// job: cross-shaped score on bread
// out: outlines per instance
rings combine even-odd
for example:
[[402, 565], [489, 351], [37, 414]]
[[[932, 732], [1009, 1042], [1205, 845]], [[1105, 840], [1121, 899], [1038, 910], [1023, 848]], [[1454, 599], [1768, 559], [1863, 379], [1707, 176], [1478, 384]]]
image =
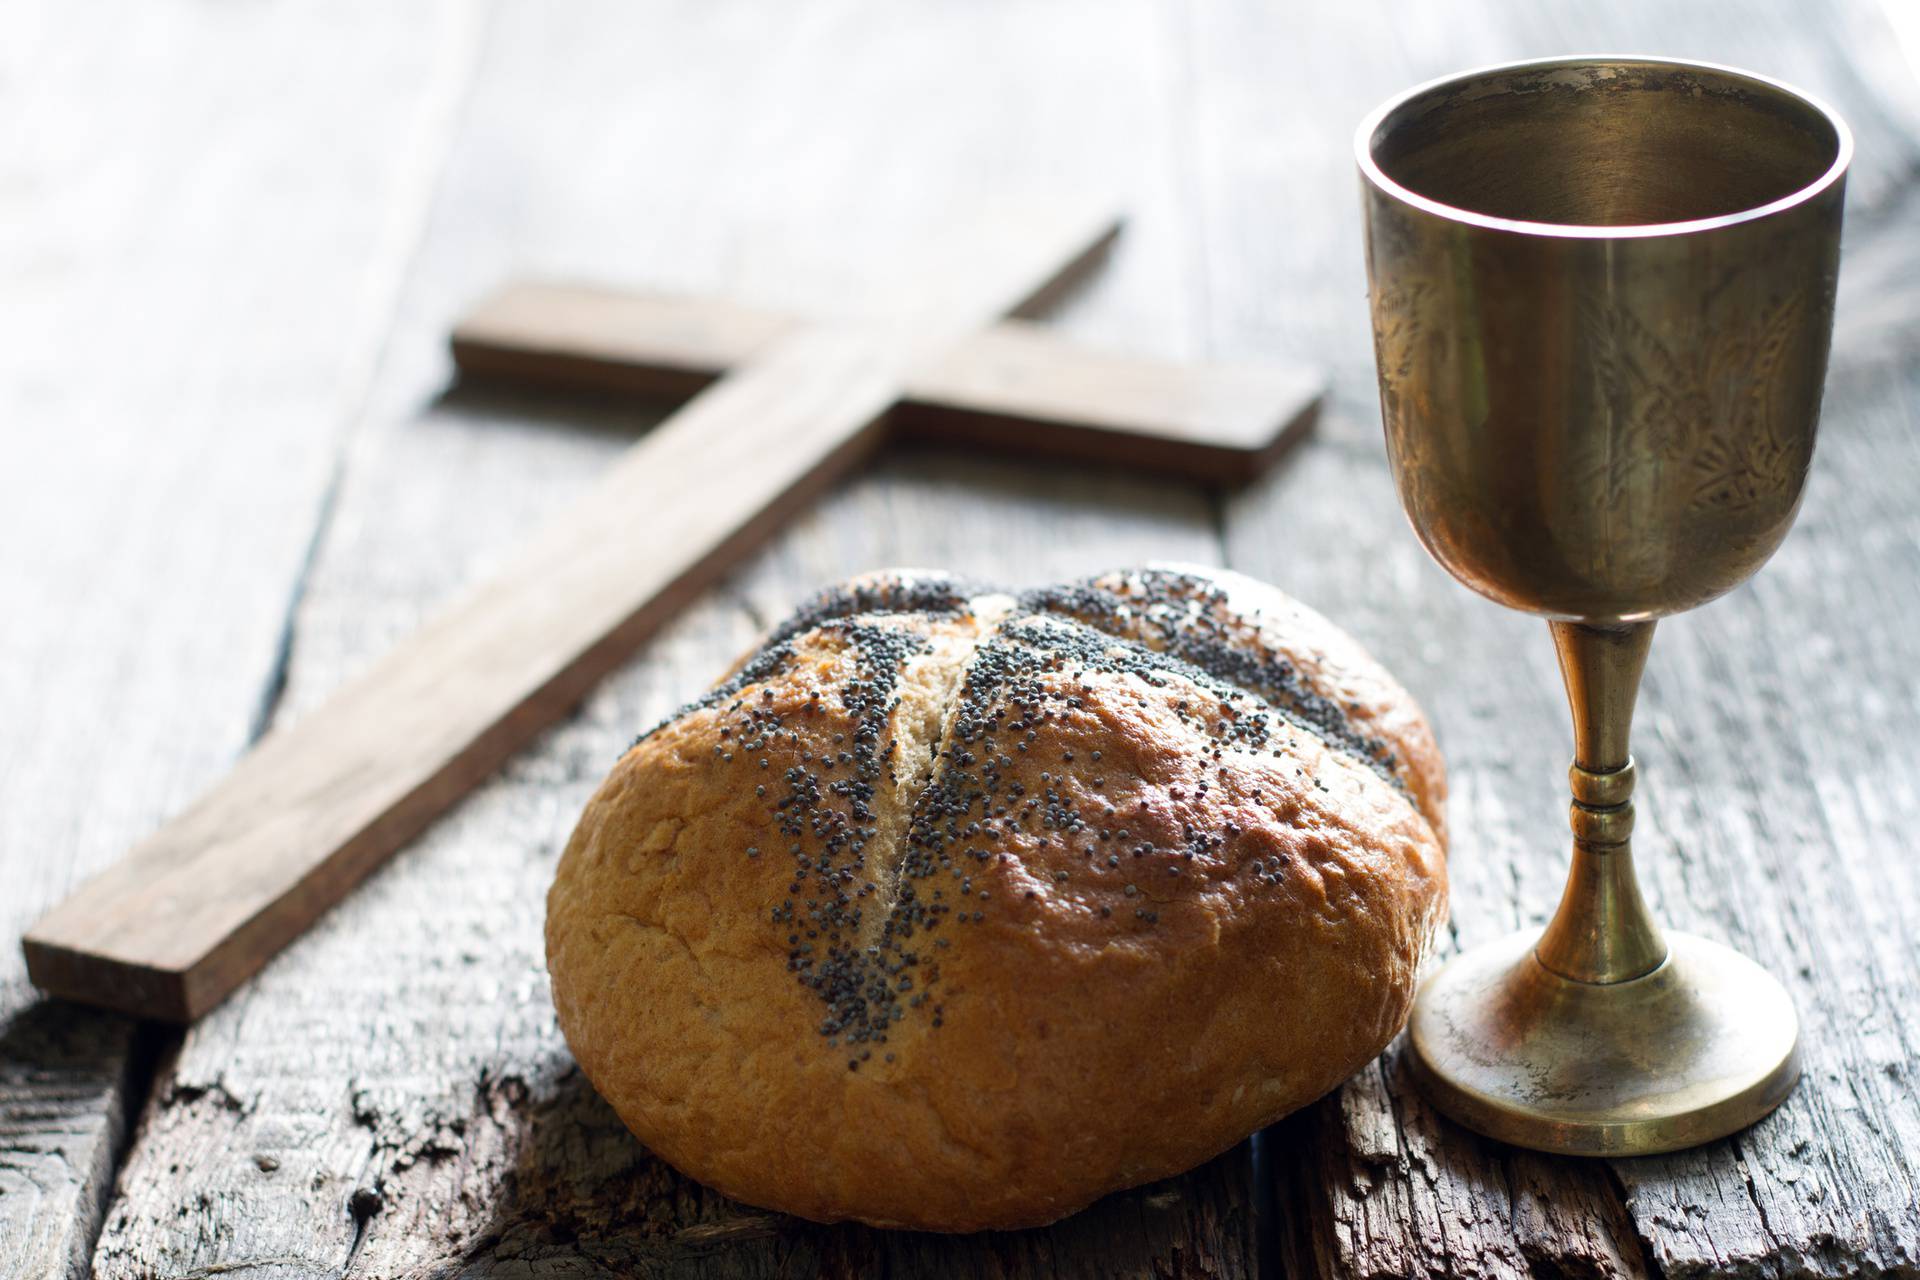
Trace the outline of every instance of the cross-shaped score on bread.
[[1001, 200], [988, 215], [922, 247], [912, 308], [890, 324], [804, 323], [736, 308], [526, 287], [505, 291], [458, 328], [456, 352], [466, 368], [568, 382], [710, 385], [636, 443], [593, 492], [558, 517], [507, 566], [298, 723], [271, 731], [213, 790], [34, 924], [23, 941], [30, 978], [55, 994], [148, 1017], [189, 1021], [212, 1007], [396, 849], [577, 701], [674, 611], [882, 443], [891, 424], [1005, 450], [1125, 464], [1212, 478], [1242, 478], [1272, 459], [1306, 424], [1319, 388], [1295, 370], [1195, 369], [1080, 354], [1027, 326], [986, 327], [1050, 294], [1104, 251], [1119, 225], [1107, 207]]
[[733, 1199], [811, 1219], [948, 1231], [1019, 1228], [1050, 1222], [1118, 1189], [1184, 1171], [1330, 1089], [1380, 1052], [1401, 1027], [1445, 900], [1444, 769], [1424, 716], [1392, 677], [1331, 623], [1273, 588], [1227, 571], [1162, 565], [1012, 591], [921, 570], [871, 574], [816, 596], [715, 688], [640, 735], [585, 806], [548, 893], [547, 954], [557, 1017], [580, 1068], [651, 1151]]

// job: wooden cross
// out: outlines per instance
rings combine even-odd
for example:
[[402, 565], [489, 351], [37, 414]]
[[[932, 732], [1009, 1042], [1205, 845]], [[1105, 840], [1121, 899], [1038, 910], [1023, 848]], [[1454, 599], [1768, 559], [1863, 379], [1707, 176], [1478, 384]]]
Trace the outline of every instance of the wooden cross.
[[559, 384], [699, 394], [631, 447], [593, 492], [543, 530], [513, 562], [294, 725], [269, 732], [210, 792], [35, 923], [23, 940], [30, 979], [53, 994], [149, 1017], [188, 1022], [215, 1005], [389, 855], [577, 701], [664, 620], [883, 442], [887, 429], [1032, 455], [1134, 465], [1210, 480], [1243, 480], [1283, 451], [1309, 423], [1320, 386], [1295, 370], [1186, 367], [1079, 352], [1027, 324], [994, 321], [1048, 296], [1099, 257], [1119, 228], [1109, 211], [1006, 201], [954, 243], [937, 244], [911, 276], [918, 288], [912, 313], [887, 324], [808, 323], [734, 306], [546, 286], [513, 286], [484, 303], [456, 329], [452, 347], [463, 371]]

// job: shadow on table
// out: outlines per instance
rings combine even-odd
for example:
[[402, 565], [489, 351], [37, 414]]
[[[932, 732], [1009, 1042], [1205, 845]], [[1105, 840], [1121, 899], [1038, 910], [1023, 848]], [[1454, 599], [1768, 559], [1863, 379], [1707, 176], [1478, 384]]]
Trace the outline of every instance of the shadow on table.
[[625, 441], [635, 441], [652, 430], [679, 406], [678, 400], [652, 396], [643, 397], [590, 390], [551, 390], [488, 379], [458, 378], [433, 398], [428, 408], [433, 415], [459, 419], [463, 424], [517, 430], [534, 429], [578, 436], [603, 436]]
[[474, 1242], [452, 1276], [662, 1276], [889, 1275], [1230, 1276], [1254, 1274], [1256, 1239], [1252, 1150], [1247, 1143], [1184, 1176], [1114, 1195], [1049, 1228], [958, 1236], [870, 1229], [855, 1225], [823, 1226], [733, 1202], [682, 1176], [647, 1152], [571, 1063], [536, 1089], [523, 1108], [526, 1124], [516, 1169], [489, 1230]]

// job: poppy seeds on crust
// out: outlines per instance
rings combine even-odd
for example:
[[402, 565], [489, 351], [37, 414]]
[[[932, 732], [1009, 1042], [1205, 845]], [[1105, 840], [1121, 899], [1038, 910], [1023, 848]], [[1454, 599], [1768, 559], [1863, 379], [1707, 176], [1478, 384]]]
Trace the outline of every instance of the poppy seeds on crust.
[[1356, 725], [1352, 707], [1344, 707], [1312, 689], [1292, 663], [1234, 631], [1229, 592], [1199, 576], [1166, 569], [1144, 569], [1128, 575], [1128, 591], [1115, 591], [1098, 580], [1032, 589], [1020, 597], [1024, 610], [1065, 614], [1105, 634], [1160, 652], [1224, 685], [1263, 702], [1303, 728], [1308, 728], [1332, 747], [1366, 764], [1384, 779], [1405, 791], [1392, 750], [1380, 739]]
[[[1131, 828], [1094, 825], [1086, 803], [1111, 814], [1123, 800], [1126, 767], [1092, 750], [1090, 763], [1040, 772], [1038, 795], [1020, 782], [1014, 759], [1036, 740], [1037, 726], [1082, 712], [1094, 677], [1123, 679], [1145, 689], [1174, 690], [1173, 712], [1205, 740], [1201, 753], [1219, 763], [1229, 750], [1278, 754], [1290, 734], [1303, 732], [1406, 792], [1392, 749], [1357, 724], [1349, 709], [1319, 693], [1290, 661], [1261, 644], [1218, 585], [1198, 575], [1155, 569], [1027, 591], [974, 644], [945, 717], [924, 787], [911, 800], [885, 889], [869, 875], [863, 852], [877, 834], [876, 796], [897, 785], [894, 721], [904, 670], [933, 643], [900, 622], [908, 618], [964, 617], [990, 591], [941, 575], [873, 578], [823, 591], [775, 629], [733, 676], [635, 740], [699, 710], [718, 709], [715, 768], [742, 768], [741, 783], [764, 801], [772, 839], [745, 851], [787, 848], [794, 868], [768, 918], [786, 944], [787, 969], [822, 1005], [818, 1033], [836, 1047], [887, 1043], [890, 1029], [914, 1016], [941, 1027], [940, 930], [985, 923], [989, 893], [972, 885], [974, 869], [1006, 856], [1000, 838], [1065, 838], [1076, 859], [1085, 840], [1094, 880], [1119, 880], [1120, 853], [1169, 861], [1132, 865], [1136, 872], [1162, 865], [1177, 884], [1181, 862], [1217, 856], [1241, 830], [1229, 820], [1220, 831], [1186, 830], [1173, 847], [1132, 840]], [[804, 644], [810, 652], [824, 644], [846, 656], [846, 674], [798, 709], [782, 711], [765, 685], [786, 675]], [[777, 737], [798, 741], [792, 722], [824, 705], [847, 720], [851, 740], [776, 770], [764, 748]], [[1122, 919], [1098, 900], [1078, 905], [1117, 931], [1153, 929], [1160, 913], [1142, 906]], [[1249, 885], [1278, 885], [1284, 862], [1274, 856], [1246, 868]], [[1075, 800], [1073, 780], [1101, 794]], [[850, 1072], [871, 1054], [864, 1050], [847, 1059]], [[1136, 901], [1141, 889], [1129, 881], [1122, 896]], [[1049, 879], [1064, 887], [1070, 876], [1057, 869]], [[1119, 894], [1110, 881], [1095, 892]]]

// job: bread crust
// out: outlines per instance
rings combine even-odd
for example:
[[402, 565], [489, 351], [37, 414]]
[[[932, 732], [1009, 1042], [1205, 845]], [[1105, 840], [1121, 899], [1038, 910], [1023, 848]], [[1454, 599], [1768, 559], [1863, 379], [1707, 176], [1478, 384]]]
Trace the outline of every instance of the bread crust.
[[1186, 1170], [1329, 1090], [1377, 1054], [1406, 1021], [1423, 952], [1445, 909], [1444, 768], [1415, 702], [1343, 632], [1274, 589], [1234, 574], [1169, 567], [1123, 573], [1015, 597], [920, 573], [876, 574], [825, 594], [709, 695], [636, 742], [590, 801], [563, 855], [548, 901], [547, 948], [558, 1019], [584, 1072], [642, 1141], [685, 1173], [740, 1200], [817, 1220], [959, 1232], [1050, 1223], [1109, 1192]]

